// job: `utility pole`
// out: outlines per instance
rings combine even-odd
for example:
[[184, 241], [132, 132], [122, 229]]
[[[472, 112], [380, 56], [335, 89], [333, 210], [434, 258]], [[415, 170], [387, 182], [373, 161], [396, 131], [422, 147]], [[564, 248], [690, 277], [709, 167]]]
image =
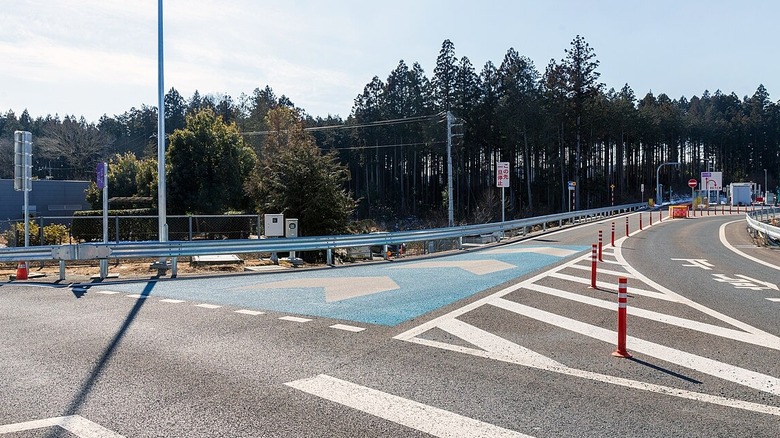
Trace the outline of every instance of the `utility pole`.
[[453, 173], [451, 149], [452, 145], [452, 115], [449, 109], [446, 113], [447, 135], [447, 165], [448, 185], [447, 189], [448, 195], [448, 226], [453, 228], [454, 224], [453, 180]]

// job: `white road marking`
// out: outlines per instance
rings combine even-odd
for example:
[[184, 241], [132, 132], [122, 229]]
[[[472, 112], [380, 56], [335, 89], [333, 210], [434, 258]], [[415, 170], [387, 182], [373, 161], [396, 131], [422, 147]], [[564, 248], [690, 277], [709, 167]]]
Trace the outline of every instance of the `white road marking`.
[[780, 349], [780, 337], [761, 330], [750, 325], [709, 308], [668, 289], [647, 277], [631, 266], [626, 263], [620, 251], [616, 253], [617, 259], [625, 264], [625, 268], [633, 274], [639, 280], [651, 287], [677, 301], [703, 313], [726, 323], [743, 331], [753, 334], [764, 346], [774, 349]]
[[352, 332], [360, 332], [365, 330], [365, 328], [341, 324], [334, 324], [336, 325], [331, 325], [330, 328], [331, 328]]
[[[767, 347], [761, 340], [757, 340], [753, 334], [678, 317], [635, 307], [631, 305], [630, 300], [626, 311], [630, 315], [640, 317], [646, 319], [718, 336], [760, 346]], [[617, 305], [616, 301], [608, 301], [572, 293], [536, 284], [525, 285], [526, 289], [532, 290], [553, 296], [570, 300], [609, 310], [617, 311]], [[632, 288], [628, 287], [628, 294], [632, 295], [634, 292]], [[773, 348], [772, 345], [767, 348]]]
[[[111, 291], [106, 291], [100, 290], [95, 292], [99, 294], [103, 294], [110, 295], [118, 294], [121, 292]], [[84, 290], [86, 289], [81, 289]]]
[[[601, 274], [617, 276], [622, 277], [633, 278], [634, 276], [628, 272], [622, 271], [617, 271], [600, 268], [597, 267], [597, 273]], [[578, 265], [572, 265], [571, 268], [587, 271], [591, 271], [593, 267], [589, 266], [585, 266], [577, 264]]]
[[740, 274], [736, 274], [736, 276], [741, 278], [733, 278], [729, 277], [725, 274], [712, 274], [715, 281], [731, 284], [733, 286], [738, 289], [765, 290], [771, 289], [776, 290], [780, 290], [776, 285], [768, 282], [759, 280]]
[[51, 427], [60, 427], [75, 435], [80, 438], [124, 438], [124, 436], [110, 430], [98, 424], [77, 415], [57, 417], [5, 425], [0, 425], [0, 434], [12, 433]]
[[[539, 366], [534, 360], [535, 351], [527, 350], [520, 354], [511, 355], [507, 350], [502, 352], [488, 351], [414, 337], [404, 339], [413, 343], [505, 362], [519, 365], [532, 367], [574, 377], [583, 378], [603, 383], [616, 385], [638, 390], [646, 391], [733, 408], [741, 409], [778, 416], [780, 416], [780, 407], [771, 406], [718, 396], [700, 393], [613, 376], [572, 368], [562, 365]], [[477, 342], [473, 335], [467, 336], [467, 340]], [[453, 326], [444, 324], [449, 330]], [[478, 331], [482, 330], [475, 327], [471, 327]], [[439, 324], [444, 323], [440, 319]], [[521, 351], [515, 349], [515, 353]]]
[[126, 295], [126, 297], [131, 298], [140, 299], [144, 299], [148, 298], [148, 295], [134, 294], [129, 294], [131, 295]]
[[[630, 287], [629, 292], [631, 295], [642, 296], [673, 302], [679, 302], [674, 298], [661, 293], [633, 287]], [[549, 275], [551, 277], [557, 278], [577, 283], [590, 285], [590, 279], [586, 278], [578, 277], [557, 272]], [[616, 282], [612, 282], [596, 281], [597, 288], [601, 290], [617, 292], [618, 287]], [[524, 287], [528, 287], [527, 283]]]
[[719, 230], [719, 238], [722, 244], [727, 248], [733, 252], [745, 258], [773, 269], [780, 270], [780, 266], [775, 265], [765, 261], [749, 255], [741, 251], [740, 251], [728, 242], [725, 235], [725, 229], [727, 225], [738, 222], [742, 222], [745, 220], [740, 220], [736, 221], [728, 222], [722, 225]]
[[170, 299], [161, 299], [160, 302], [171, 303], [181, 303], [185, 302], [184, 300]]
[[312, 321], [312, 319], [290, 316], [286, 316], [278, 318], [280, 320], [289, 321], [293, 322], [304, 323]]
[[[643, 354], [683, 366], [725, 380], [772, 394], [780, 396], [780, 378], [770, 376], [707, 358], [641, 339], [629, 336], [627, 343], [631, 351]], [[617, 338], [616, 332], [559, 315], [514, 302], [501, 298], [496, 298], [489, 303], [494, 306], [553, 325], [596, 339], [609, 343], [614, 343]]]
[[218, 305], [208, 304], [202, 303], [204, 304], [199, 304], [195, 306], [198, 307], [209, 309], [216, 309], [221, 307], [223, 306]]
[[714, 265], [710, 263], [705, 259], [695, 259], [675, 258], [671, 258], [671, 260], [676, 261], [685, 261], [690, 264], [683, 264], [682, 267], [696, 267], [700, 268], [704, 270], [711, 270]]
[[325, 375], [321, 375], [284, 384], [304, 392], [369, 414], [437, 437], [457, 438], [476, 437], [530, 437], [527, 435], [407, 399]]
[[780, 302], [780, 298], [765, 298], [768, 300], [774, 302]]
[[255, 316], [259, 315], [263, 315], [265, 312], [260, 311], [256, 311], [244, 309], [240, 309], [242, 310], [236, 310], [235, 313], [250, 315]]

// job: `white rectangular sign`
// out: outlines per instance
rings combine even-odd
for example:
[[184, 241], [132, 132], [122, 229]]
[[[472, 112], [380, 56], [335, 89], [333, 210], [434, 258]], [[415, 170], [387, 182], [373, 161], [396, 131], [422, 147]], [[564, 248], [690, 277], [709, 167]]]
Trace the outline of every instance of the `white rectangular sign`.
[[700, 190], [719, 190], [723, 189], [722, 178], [722, 172], [701, 172]]
[[509, 187], [510, 176], [509, 167], [509, 162], [496, 162], [496, 187]]

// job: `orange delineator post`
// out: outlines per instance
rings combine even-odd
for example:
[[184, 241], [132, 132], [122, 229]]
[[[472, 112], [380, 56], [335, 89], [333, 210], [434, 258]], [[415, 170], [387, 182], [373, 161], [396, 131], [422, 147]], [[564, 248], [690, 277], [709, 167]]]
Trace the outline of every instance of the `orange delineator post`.
[[596, 289], [597, 266], [597, 245], [593, 243], [592, 248], [592, 255], [591, 259], [592, 263], [591, 276], [591, 283], [590, 287]]
[[618, 332], [617, 349], [611, 354], [616, 357], [631, 358], [631, 354], [627, 352], [626, 348], [627, 328], [627, 280], [624, 276], [619, 278], [618, 299]]
[[659, 209], [659, 222], [662, 222], [663, 218], [662, 217], [662, 210]]
[[598, 260], [603, 263], [602, 252], [602, 237], [603, 233], [601, 229], [598, 232]]
[[615, 244], [615, 222], [612, 222], [611, 225], [611, 244], [614, 248]]

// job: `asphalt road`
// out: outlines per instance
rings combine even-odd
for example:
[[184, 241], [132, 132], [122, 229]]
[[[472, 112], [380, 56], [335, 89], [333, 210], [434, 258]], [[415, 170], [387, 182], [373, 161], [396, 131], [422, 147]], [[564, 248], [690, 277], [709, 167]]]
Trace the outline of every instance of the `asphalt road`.
[[[770, 286], [780, 284], [780, 271], [733, 252], [719, 238], [722, 225], [728, 246], [779, 267], [777, 251], [751, 248], [737, 215], [658, 221], [657, 211], [652, 228], [646, 212], [639, 232], [639, 215], [628, 216], [631, 237], [625, 238], [625, 218], [564, 229], [529, 240], [443, 258], [385, 263], [368, 267], [265, 275], [71, 287], [0, 284], [0, 437], [203, 437], [424, 437], [523, 436], [546, 437], [614, 436], [775, 437], [780, 434], [780, 293]], [[612, 357], [616, 338], [616, 282], [620, 276], [629, 278], [628, 348], [632, 359]], [[590, 288], [590, 248], [600, 230], [604, 231], [603, 262], [598, 263], [598, 288]], [[616, 249], [610, 245], [610, 222], [616, 222]]]

